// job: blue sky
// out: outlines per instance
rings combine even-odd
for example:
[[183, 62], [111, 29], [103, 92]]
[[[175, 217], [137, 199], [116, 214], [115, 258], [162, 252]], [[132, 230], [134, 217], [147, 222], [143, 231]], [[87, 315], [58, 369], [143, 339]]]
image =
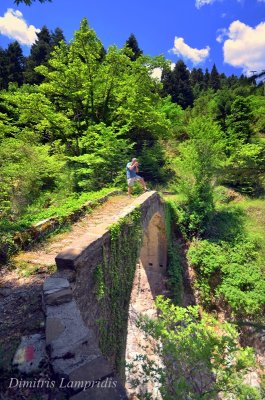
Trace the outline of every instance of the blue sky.
[[17, 39], [23, 46], [24, 53], [28, 54], [30, 43], [34, 42], [36, 31], [45, 25], [53, 31], [58, 25], [63, 31], [67, 40], [71, 39], [82, 18], [87, 17], [90, 25], [96, 32], [106, 48], [111, 44], [115, 44], [119, 47], [123, 46], [130, 33], [134, 33], [140, 46], [145, 53], [152, 56], [162, 54], [173, 62], [181, 58], [185, 61], [189, 68], [195, 67], [210, 68], [215, 62], [219, 71], [228, 74], [246, 72], [253, 70], [262, 71], [265, 67], [265, 0], [162, 0], [136, 0], [132, 1], [118, 0], [54, 0], [50, 3], [41, 4], [37, 2], [30, 7], [23, 5], [15, 6], [12, 0], [1, 0], [0, 7], [0, 46], [5, 48], [10, 41]]

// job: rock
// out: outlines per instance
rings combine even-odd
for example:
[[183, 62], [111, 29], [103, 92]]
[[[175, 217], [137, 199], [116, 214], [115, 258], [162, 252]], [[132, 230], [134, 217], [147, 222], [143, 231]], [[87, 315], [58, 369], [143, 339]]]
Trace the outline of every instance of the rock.
[[43, 287], [44, 292], [48, 291], [59, 290], [69, 288], [69, 283], [66, 278], [55, 277], [51, 276], [44, 282]]
[[33, 334], [35, 335], [25, 336], [21, 337], [21, 342], [15, 354], [13, 361], [13, 366], [17, 368], [21, 372], [27, 374], [31, 374], [35, 372], [39, 371], [42, 363], [45, 359], [47, 355], [45, 351], [45, 339], [43, 335], [39, 334]]
[[80, 392], [74, 396], [70, 397], [70, 400], [127, 400], [128, 398], [125, 390], [117, 379], [109, 377], [102, 381], [98, 381], [91, 382], [91, 387], [85, 388]]
[[7, 297], [11, 295], [13, 291], [13, 289], [4, 287], [2, 288], [0, 288], [0, 296]]
[[46, 321], [46, 343], [49, 344], [54, 340], [56, 340], [61, 334], [64, 331], [65, 327], [59, 318], [47, 318]]
[[48, 278], [45, 282], [43, 286], [44, 300], [45, 305], [57, 305], [69, 302], [72, 300], [72, 291], [70, 287], [70, 285], [67, 279], [64, 278], [54, 277], [53, 276]]
[[[75, 300], [67, 303], [56, 306], [46, 306], [46, 313], [47, 317], [46, 322], [46, 343], [49, 347], [50, 351], [52, 365], [55, 373], [61, 376], [69, 376], [73, 374], [76, 376], [82, 374], [86, 370], [92, 371], [93, 379], [97, 370], [97, 362], [101, 363], [101, 373], [105, 375], [96, 376], [96, 378], [101, 378], [112, 372], [104, 358], [104, 362], [92, 331], [85, 326]], [[95, 365], [93, 364], [95, 360]]]
[[70, 373], [69, 378], [72, 381], [82, 381], [86, 380], [91, 381], [95, 381], [103, 378], [111, 374], [112, 374], [112, 369], [103, 356], [98, 356], [100, 357], [95, 358], [89, 362], [78, 367]]

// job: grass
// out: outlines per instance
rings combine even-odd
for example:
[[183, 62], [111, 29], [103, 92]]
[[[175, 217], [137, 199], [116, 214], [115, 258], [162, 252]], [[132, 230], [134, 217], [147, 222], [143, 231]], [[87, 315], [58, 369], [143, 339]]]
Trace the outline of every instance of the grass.
[[17, 258], [13, 259], [12, 259], [10, 264], [12, 269], [16, 271], [20, 277], [27, 278], [36, 274], [41, 273], [51, 273], [49, 274], [56, 272], [56, 264], [47, 266], [36, 264], [26, 261], [20, 261], [18, 256]]
[[[79, 211], [84, 204], [88, 202], [93, 202], [107, 195], [118, 188], [105, 188], [97, 192], [84, 192], [80, 194], [74, 193], [70, 194], [67, 198], [64, 193], [58, 193], [48, 208], [47, 205], [47, 196], [44, 194], [42, 199], [28, 207], [24, 214], [18, 217], [14, 220], [1, 218], [0, 223], [0, 263], [5, 262], [21, 248], [15, 243], [13, 238], [18, 232], [22, 232], [32, 227], [36, 223], [52, 217], [56, 217], [59, 226], [54, 233], [55, 235], [65, 229], [65, 225], [69, 225], [68, 216], [70, 217], [74, 212]], [[31, 235], [28, 233], [27, 245], [32, 244]], [[86, 210], [87, 214], [90, 211], [88, 206]], [[49, 233], [46, 237], [51, 235]]]
[[70, 195], [66, 198], [58, 198], [51, 206], [47, 208], [43, 208], [42, 202], [29, 206], [26, 212], [16, 220], [12, 221], [4, 219], [0, 222], [0, 232], [14, 232], [22, 230], [28, 228], [35, 223], [48, 218], [53, 217], [65, 217], [69, 215], [75, 211], [79, 210], [83, 204], [89, 201], [95, 201], [113, 191], [118, 189], [112, 188], [105, 188], [97, 192], [86, 192], [79, 194], [75, 193]]
[[255, 199], [245, 198], [240, 202], [240, 206], [244, 211], [246, 215], [245, 222], [245, 227], [246, 231], [250, 237], [254, 239], [258, 246], [259, 250], [260, 260], [262, 266], [263, 273], [265, 273], [265, 199]]
[[239, 195], [235, 192], [235, 196], [229, 199], [229, 189], [222, 187], [217, 187], [215, 196], [216, 202], [216, 207], [217, 211], [225, 210], [228, 214], [232, 214], [234, 210], [240, 220], [241, 227], [240, 228], [245, 233], [258, 240], [265, 246], [265, 198], [252, 198], [247, 196]]

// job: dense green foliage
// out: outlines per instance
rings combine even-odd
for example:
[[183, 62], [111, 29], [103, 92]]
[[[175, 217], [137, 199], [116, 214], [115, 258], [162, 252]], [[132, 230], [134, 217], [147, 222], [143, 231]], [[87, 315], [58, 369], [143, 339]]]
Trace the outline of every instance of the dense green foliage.
[[175, 219], [175, 210], [174, 205], [171, 201], [167, 201], [165, 208], [165, 224], [167, 243], [168, 247], [167, 254], [168, 258], [167, 262], [168, 264], [167, 269], [168, 267], [169, 282], [172, 294], [172, 299], [175, 304], [182, 304], [183, 298], [183, 281], [181, 261], [180, 256], [180, 252], [177, 243], [176, 238], [174, 221]]
[[[132, 154], [136, 151], [140, 157], [143, 152], [150, 165], [150, 172], [155, 161], [150, 149], [157, 151], [157, 140], [168, 137], [172, 129], [172, 121], [168, 114], [168, 99], [161, 99], [159, 92], [161, 85], [150, 76], [153, 69], [164, 61], [160, 58], [156, 59], [140, 56], [133, 62], [130, 57], [131, 53], [127, 46], [120, 50], [112, 45], [104, 56], [103, 46], [93, 30], [89, 28], [87, 21], [83, 20], [70, 45], [55, 39], [62, 34], [57, 30], [53, 38], [45, 27], [39, 34], [39, 39], [32, 47], [28, 62], [40, 66], [35, 69], [34, 76], [30, 77], [27, 69], [27, 78], [31, 85], [24, 85], [19, 88], [9, 83], [9, 91], [1, 91], [0, 117], [1, 135], [1, 156], [0, 171], [2, 191], [0, 201], [1, 217], [14, 220], [24, 214], [29, 206], [44, 196], [48, 207], [56, 193], [62, 192], [67, 193], [98, 190], [103, 187], [124, 182], [124, 166]], [[156, 170], [156, 180], [163, 176], [164, 152], [159, 147], [162, 168]]]
[[[71, 41], [67, 43], [59, 27], [53, 32], [44, 26], [38, 34], [28, 57], [24, 57], [20, 46], [16, 41], [0, 51], [0, 225], [0, 255], [8, 256], [16, 250], [13, 238], [16, 232], [26, 229], [39, 220], [53, 216], [63, 218], [79, 208], [86, 202], [110, 191], [113, 186], [126, 189], [125, 165], [133, 155], [140, 161], [140, 172], [150, 185], [169, 188], [177, 194], [178, 201], [171, 200], [166, 209], [166, 227], [168, 243], [168, 269], [174, 302], [181, 303], [183, 286], [182, 262], [173, 232], [172, 221], [178, 228], [179, 241], [184, 239], [188, 252], [188, 260], [195, 271], [194, 284], [199, 292], [202, 304], [208, 310], [224, 310], [235, 320], [260, 321], [264, 312], [264, 251], [259, 243], [265, 243], [263, 228], [259, 240], [247, 229], [249, 215], [243, 209], [229, 206], [229, 189], [263, 202], [265, 185], [265, 99], [261, 82], [242, 76], [220, 74], [214, 64], [210, 71], [194, 67], [191, 72], [180, 59], [171, 70], [171, 63], [160, 56], [152, 58], [143, 54], [134, 35], [130, 35], [122, 49], [112, 46], [106, 49], [84, 18]], [[163, 345], [162, 355], [168, 369], [152, 371], [154, 366], [144, 359], [152, 372], [159, 372], [162, 393], [166, 399], [184, 398], [211, 399], [222, 391], [233, 399], [260, 399], [259, 392], [242, 384], [242, 374], [252, 359], [251, 350], [237, 347], [238, 333], [228, 324], [220, 324], [205, 313], [199, 318], [197, 308], [181, 309], [159, 299], [157, 305], [161, 313], [156, 321], [143, 321], [142, 326], [146, 333], [160, 340]], [[94, 275], [95, 296], [102, 309], [102, 316], [97, 320], [101, 347], [108, 357], [115, 359], [119, 370], [125, 347], [127, 308], [122, 299], [129, 298], [140, 241], [139, 216], [137, 212], [129, 219], [111, 227], [111, 254], [103, 254], [103, 263], [97, 266]], [[204, 370], [207, 388], [193, 380], [194, 368]], [[157, 67], [162, 70], [161, 82], [151, 75]], [[132, 242], [125, 237], [128, 233], [137, 238]], [[15, 0], [30, 5], [34, 0]], [[112, 316], [112, 323], [107, 322], [107, 314]]]
[[[164, 400], [187, 399], [198, 400], [207, 399], [212, 400], [222, 393], [222, 399], [249, 399], [256, 400], [261, 399], [261, 393], [256, 389], [244, 384], [244, 375], [249, 368], [254, 365], [253, 351], [249, 348], [239, 348], [237, 341], [238, 335], [235, 328], [227, 322], [221, 323], [204, 312], [200, 317], [198, 307], [181, 308], [158, 296], [156, 302], [159, 314], [157, 319], [151, 320], [147, 317], [140, 318], [138, 324], [148, 337], [152, 339], [153, 346], [152, 351], [163, 360], [164, 366], [157, 365], [149, 348], [148, 356], [138, 356], [136, 359], [140, 374], [140, 382], [132, 382], [135, 386], [141, 383], [150, 381], [159, 382], [161, 394]], [[147, 393], [141, 393], [139, 398], [148, 399], [153, 398]]]
[[195, 268], [197, 273], [197, 277], [196, 286], [199, 288], [204, 306], [210, 306], [214, 303], [221, 303], [220, 306], [223, 307], [222, 300], [226, 302], [235, 316], [239, 319], [244, 319], [249, 316], [256, 319], [260, 316], [261, 320], [264, 312], [265, 300], [265, 282], [262, 276], [262, 272], [258, 261], [258, 253], [255, 244], [245, 238], [238, 240], [234, 245], [226, 242], [213, 243], [209, 241], [205, 240], [193, 243], [189, 250], [188, 255], [190, 261]]

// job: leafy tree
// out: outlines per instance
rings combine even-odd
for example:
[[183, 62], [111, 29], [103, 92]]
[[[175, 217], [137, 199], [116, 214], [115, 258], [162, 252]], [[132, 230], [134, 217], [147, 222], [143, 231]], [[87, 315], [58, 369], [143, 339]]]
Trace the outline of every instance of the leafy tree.
[[263, 96], [253, 95], [249, 97], [248, 98], [250, 104], [252, 119], [252, 127], [254, 132], [258, 134], [262, 134], [265, 130], [265, 112], [264, 114], [265, 106], [265, 97]]
[[[159, 312], [157, 318], [152, 320], [143, 316], [139, 319], [138, 324], [147, 337], [149, 350], [147, 355], [137, 355], [135, 364], [129, 366], [132, 370], [129, 376], [133, 376], [134, 367], [137, 368], [137, 376], [132, 383], [134, 387], [141, 386], [150, 381], [159, 387], [162, 398], [166, 400], [184, 399], [203, 400], [211, 400], [216, 398], [220, 395], [225, 399], [246, 399], [261, 400], [261, 394], [259, 390], [244, 384], [244, 376], [255, 363], [254, 355], [251, 347], [240, 348], [238, 344], [239, 335], [234, 327], [227, 322], [221, 323], [214, 318], [204, 312], [199, 316], [199, 306], [183, 308], [171, 304], [169, 299], [165, 300], [162, 296], [158, 296], [155, 301]], [[136, 396], [142, 399], [151, 399], [153, 394], [142, 391]], [[161, 365], [156, 361], [158, 356], [161, 361]]]
[[214, 209], [213, 196], [213, 189], [215, 181], [222, 163], [222, 156], [225, 142], [219, 126], [208, 117], [195, 117], [190, 123], [188, 127], [189, 139], [179, 145], [179, 157], [177, 157], [175, 163], [179, 181], [178, 185], [181, 191], [185, 196], [185, 203], [179, 208], [178, 215], [178, 223], [182, 226], [183, 232], [186, 236], [199, 235], [205, 230], [210, 217]]
[[211, 89], [207, 89], [209, 90], [203, 92], [194, 102], [194, 105], [191, 111], [191, 117], [196, 117], [204, 115], [207, 116], [211, 116], [211, 104], [214, 98], [214, 93]]
[[63, 166], [64, 162], [59, 161], [58, 157], [49, 155], [49, 146], [36, 146], [21, 140], [13, 138], [8, 138], [1, 141], [0, 160], [0, 166], [1, 186], [4, 190], [0, 198], [1, 217], [11, 216], [16, 217], [24, 212], [26, 207], [43, 194], [45, 190], [53, 190], [59, 183], [58, 178], [60, 175], [60, 171]]
[[215, 93], [215, 94], [211, 101], [209, 102], [208, 107], [212, 116], [213, 116], [213, 119], [219, 123], [221, 127], [224, 132], [227, 130], [227, 120], [229, 116], [231, 113], [231, 108], [234, 98], [232, 91], [226, 89], [222, 89]]
[[249, 142], [252, 135], [252, 130], [251, 126], [252, 118], [251, 109], [250, 105], [249, 100], [244, 98], [238, 95], [231, 106], [231, 115], [227, 121], [228, 127], [229, 132], [230, 130], [230, 135], [234, 135], [237, 139], [241, 139], [245, 143]]
[[127, 40], [126, 39], [125, 47], [126, 47], [132, 50], [132, 55], [129, 55], [130, 59], [133, 61], [134, 61], [143, 54], [143, 52], [139, 47], [138, 42], [134, 34], [131, 34]]
[[226, 166], [223, 172], [222, 181], [225, 184], [235, 187], [238, 191], [251, 195], [260, 195], [264, 193], [265, 153], [265, 146], [263, 142], [251, 143], [242, 143], [242, 141], [229, 137], [226, 147], [226, 151], [229, 155], [226, 161]]
[[128, 160], [129, 152], [132, 147], [126, 139], [122, 138], [123, 132], [115, 132], [112, 127], [108, 127], [103, 123], [101, 123], [90, 127], [80, 140], [81, 154], [80, 156], [69, 157], [70, 164], [72, 167], [72, 173], [74, 188], [77, 191], [83, 190], [92, 191], [100, 188], [105, 187], [113, 182], [120, 184], [124, 179], [124, 166]]
[[[68, 156], [68, 163], [74, 172], [73, 176], [76, 190], [101, 186], [108, 183], [111, 179], [119, 180], [119, 171], [124, 169], [125, 160], [133, 142], [140, 142], [139, 153], [147, 141], [152, 145], [156, 139], [168, 135], [173, 126], [171, 121], [173, 113], [167, 113], [164, 107], [164, 101], [159, 97], [160, 84], [151, 77], [151, 73], [154, 68], [161, 64], [161, 59], [153, 60], [148, 57], [141, 56], [132, 62], [124, 49], [119, 50], [114, 46], [110, 47], [102, 60], [102, 44], [94, 32], [88, 25], [87, 21], [83, 20], [79, 31], [75, 33], [74, 39], [70, 45], [60, 42], [59, 46], [55, 47], [48, 62], [48, 66], [42, 65], [36, 68], [37, 72], [45, 77], [45, 81], [31, 93], [19, 94], [13, 98], [20, 110], [20, 116], [19, 120], [40, 134], [42, 143], [51, 142], [55, 151], [61, 151]], [[122, 161], [116, 163], [116, 171], [106, 174], [104, 165], [112, 171], [112, 165], [109, 165], [108, 160], [113, 160], [113, 154], [119, 160], [119, 156], [110, 143], [115, 143], [115, 148], [120, 151]], [[99, 147], [106, 141], [104, 156], [90, 142], [90, 136]], [[99, 169], [102, 173], [96, 177], [99, 165], [103, 166]], [[108, 137], [113, 138], [109, 142]]]

